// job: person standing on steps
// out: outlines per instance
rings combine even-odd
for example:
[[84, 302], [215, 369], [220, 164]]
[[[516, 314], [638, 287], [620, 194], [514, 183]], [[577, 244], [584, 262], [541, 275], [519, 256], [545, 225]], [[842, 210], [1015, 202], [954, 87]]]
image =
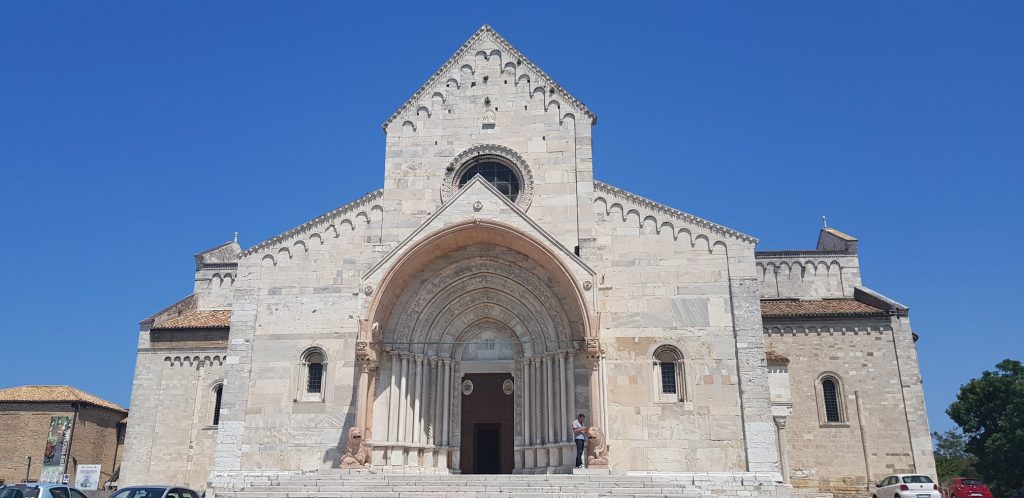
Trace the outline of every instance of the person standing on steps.
[[572, 428], [577, 451], [576, 454], [576, 468], [583, 468], [583, 455], [585, 442], [589, 428], [583, 425], [585, 418], [584, 414], [580, 413], [576, 419], [572, 421]]

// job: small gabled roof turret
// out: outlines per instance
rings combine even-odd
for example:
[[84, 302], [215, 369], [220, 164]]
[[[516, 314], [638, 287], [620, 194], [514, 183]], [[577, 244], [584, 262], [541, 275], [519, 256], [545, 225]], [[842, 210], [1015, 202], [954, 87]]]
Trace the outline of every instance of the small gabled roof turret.
[[232, 241], [228, 241], [198, 253], [194, 255], [197, 271], [209, 266], [219, 266], [236, 264], [242, 252], [241, 248], [237, 241], [237, 231]]
[[829, 227], [823, 227], [820, 232], [816, 250], [821, 251], [841, 251], [852, 254], [857, 254], [858, 239], [854, 237]]
[[556, 92], [569, 103], [591, 119], [592, 124], [596, 125], [597, 121], [596, 115], [580, 101], [567, 91], [540, 68], [514, 47], [503, 37], [487, 24], [483, 24], [423, 85], [382, 124], [382, 129], [386, 132], [388, 126], [403, 113], [418, 103], [419, 99], [425, 95], [436, 83], [444, 77], [447, 73], [474, 45], [480, 38], [488, 38], [515, 58], [517, 62], [533, 71], [552, 90]]

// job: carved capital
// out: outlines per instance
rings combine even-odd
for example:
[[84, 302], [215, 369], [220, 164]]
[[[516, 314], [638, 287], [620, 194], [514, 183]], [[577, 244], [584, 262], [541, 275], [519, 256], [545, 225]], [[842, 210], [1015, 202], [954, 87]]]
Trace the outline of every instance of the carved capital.
[[774, 416], [773, 419], [775, 424], [778, 429], [783, 430], [785, 429], [788, 421], [788, 416]]
[[597, 338], [585, 338], [584, 353], [588, 359], [599, 359], [603, 355], [603, 351], [600, 344], [600, 340]]
[[377, 352], [372, 343], [366, 341], [358, 340], [356, 343], [356, 350], [355, 352], [356, 360], [361, 363], [372, 363], [376, 364], [377, 358]]

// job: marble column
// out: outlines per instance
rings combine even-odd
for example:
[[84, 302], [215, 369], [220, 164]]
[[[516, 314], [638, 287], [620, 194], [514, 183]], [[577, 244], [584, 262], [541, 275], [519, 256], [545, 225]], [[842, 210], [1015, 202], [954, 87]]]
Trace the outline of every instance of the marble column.
[[[592, 356], [588, 354], [587, 360], [590, 369], [589, 382], [589, 386], [591, 399], [591, 412], [592, 426], [598, 427], [607, 437], [608, 428], [603, 425], [605, 406], [604, 407], [605, 400], [603, 394], [601, 374], [601, 358], [598, 353]], [[609, 467], [605, 458], [604, 461], [588, 461], [587, 467], [592, 468], [605, 469]], [[588, 443], [588, 459], [590, 456], [589, 441]]]
[[789, 484], [788, 445], [786, 434], [787, 416], [776, 416], [773, 417], [777, 430], [778, 445], [781, 471], [783, 482]]
[[450, 416], [451, 394], [451, 360], [447, 359], [443, 359], [443, 399], [443, 404], [442, 445], [446, 447], [450, 445]]
[[538, 356], [533, 358], [532, 362], [534, 391], [533, 396], [533, 411], [534, 445], [543, 445], [545, 436], [544, 429], [544, 417], [543, 413], [544, 401], [544, 386], [543, 363], [543, 358]]
[[530, 399], [532, 395], [531, 388], [530, 372], [531, 368], [531, 358], [523, 358], [523, 384], [522, 388], [523, 404], [523, 446], [529, 446], [532, 444], [531, 429], [530, 421], [532, 412], [531, 411]]
[[430, 428], [428, 435], [427, 443], [436, 446], [440, 444], [440, 413], [441, 403], [440, 399], [441, 391], [441, 363], [437, 357], [431, 357], [430, 364], [433, 370], [433, 375], [432, 410]]
[[370, 364], [365, 362], [360, 361], [358, 367], [359, 372], [357, 392], [357, 409], [355, 425], [366, 433], [367, 421], [366, 416], [367, 410], [369, 379]]
[[408, 402], [407, 395], [407, 382], [409, 367], [409, 357], [406, 355], [401, 355], [401, 371], [399, 381], [399, 399], [398, 422], [398, 435], [397, 442], [407, 442], [407, 429], [406, 431]]
[[388, 453], [387, 460], [390, 465], [399, 465], [402, 461], [402, 450], [395, 445], [399, 440], [399, 436], [398, 417], [400, 405], [399, 379], [401, 371], [401, 360], [398, 352], [393, 351], [389, 353], [391, 360], [391, 376], [389, 388], [388, 425], [386, 440], [391, 443]]
[[421, 442], [421, 414], [422, 392], [423, 368], [423, 357], [418, 355], [413, 358], [415, 369], [415, 375], [413, 391], [412, 435], [412, 442], [418, 444]]
[[575, 420], [577, 415], [576, 404], [575, 368], [575, 351], [569, 351], [567, 365], [568, 389], [568, 410], [569, 416], [566, 423], [570, 425], [567, 429], [570, 443], [574, 440], [575, 436], [571, 430], [571, 420]]
[[400, 362], [398, 352], [391, 352], [390, 355], [391, 361], [391, 377], [389, 391], [388, 433], [386, 439], [393, 442], [398, 440], [398, 420], [397, 422], [399, 397], [398, 382], [398, 378], [400, 367]]
[[555, 383], [552, 374], [552, 363], [553, 357], [549, 354], [544, 357], [545, 383], [545, 414], [546, 422], [545, 426], [546, 432], [546, 443], [550, 444], [555, 442], [554, 420], [555, 404], [555, 398], [554, 393]]
[[566, 365], [566, 352], [558, 352], [558, 367], [559, 377], [558, 381], [559, 401], [559, 405], [558, 416], [556, 422], [557, 442], [566, 442], [568, 437], [566, 425], [569, 418], [567, 414], [567, 382], [565, 369]]
[[425, 356], [421, 357], [422, 370], [421, 390], [422, 394], [420, 403], [421, 407], [421, 413], [419, 419], [419, 443], [425, 443], [427, 439], [427, 425], [429, 417], [428, 408], [430, 381], [429, 383], [430, 373], [429, 358]]

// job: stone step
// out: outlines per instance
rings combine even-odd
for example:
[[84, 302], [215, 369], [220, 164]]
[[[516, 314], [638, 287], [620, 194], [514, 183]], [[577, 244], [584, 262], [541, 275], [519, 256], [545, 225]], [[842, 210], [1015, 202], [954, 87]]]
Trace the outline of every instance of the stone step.
[[[499, 496], [520, 498], [545, 497], [621, 497], [627, 496], [688, 498], [728, 496], [733, 497], [762, 496], [789, 498], [793, 489], [768, 482], [754, 483], [755, 474], [653, 474], [591, 473], [538, 475], [468, 475], [328, 471], [308, 474], [255, 474], [243, 476], [243, 480], [229, 489], [216, 490], [216, 498], [289, 498], [416, 497], [424, 498], [448, 496], [469, 498]], [[799, 498], [810, 498], [809, 492]]]

